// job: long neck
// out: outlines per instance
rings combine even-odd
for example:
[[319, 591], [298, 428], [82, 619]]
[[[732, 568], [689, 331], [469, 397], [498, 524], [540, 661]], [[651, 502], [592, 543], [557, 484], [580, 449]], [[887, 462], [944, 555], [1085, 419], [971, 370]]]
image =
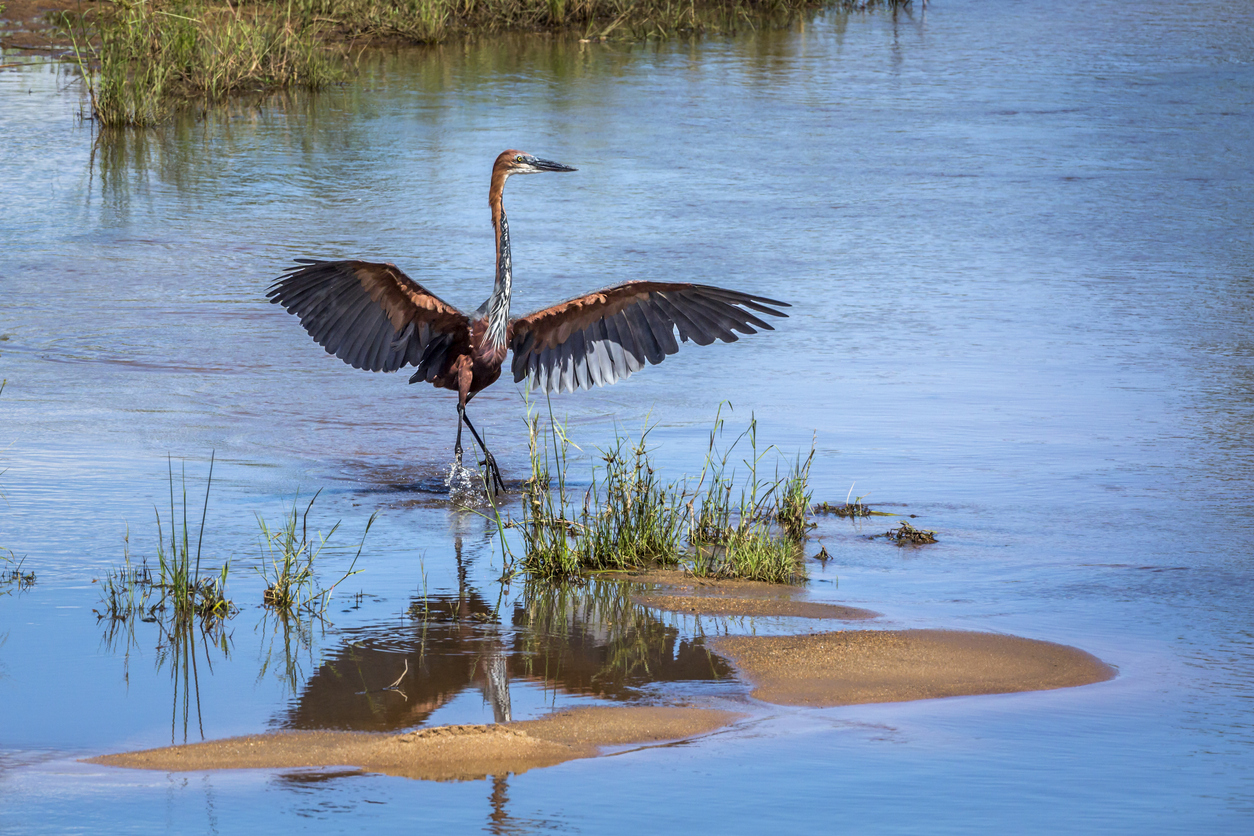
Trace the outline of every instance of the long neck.
[[509, 310], [512, 282], [512, 262], [507, 219], [502, 203], [502, 194], [505, 178], [494, 176], [490, 192], [490, 204], [496, 240], [496, 274], [493, 292], [487, 304], [487, 315], [488, 323], [487, 336], [496, 348], [505, 347], [509, 316]]

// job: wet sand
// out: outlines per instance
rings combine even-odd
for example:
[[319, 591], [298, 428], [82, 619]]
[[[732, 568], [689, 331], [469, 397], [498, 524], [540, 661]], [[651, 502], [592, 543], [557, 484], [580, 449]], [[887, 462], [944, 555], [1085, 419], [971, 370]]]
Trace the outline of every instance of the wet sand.
[[498, 725], [470, 725], [438, 727], [397, 735], [350, 732], [280, 732], [96, 757], [85, 762], [114, 766], [171, 771], [238, 769], [313, 768], [331, 766], [354, 766], [366, 771], [427, 780], [472, 780], [492, 775], [515, 774], [597, 754], [600, 747], [684, 739], [721, 728], [741, 716], [727, 711], [677, 707], [595, 707], [574, 709], [537, 720]]
[[818, 619], [863, 620], [878, 617], [878, 613], [853, 607], [777, 598], [725, 596], [721, 595], [679, 595], [648, 594], [632, 596], [632, 601], [651, 608], [673, 612], [706, 615], [755, 616], [787, 616]]
[[1073, 687], [1108, 680], [1115, 676], [1114, 670], [1092, 655], [1070, 646], [998, 634], [936, 630], [908, 630], [900, 631], [842, 631], [783, 637], [724, 637], [711, 642], [712, 649], [729, 659], [754, 686], [753, 697], [776, 704], [817, 707], [916, 700], [955, 696], [1005, 693]]
[[622, 575], [627, 582], [653, 584], [654, 590], [631, 597], [634, 602], [659, 610], [696, 614], [744, 616], [787, 616], [809, 618], [848, 620], [862, 620], [878, 617], [879, 613], [854, 607], [813, 602], [804, 598], [805, 593], [797, 587], [754, 581], [704, 579], [676, 570], [652, 570], [647, 572]]

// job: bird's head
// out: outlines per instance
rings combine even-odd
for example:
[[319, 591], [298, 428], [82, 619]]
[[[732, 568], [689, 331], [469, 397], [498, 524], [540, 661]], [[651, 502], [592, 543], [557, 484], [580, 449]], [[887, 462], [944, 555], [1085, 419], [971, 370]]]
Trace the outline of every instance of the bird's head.
[[530, 154], [516, 150], [507, 150], [497, 157], [494, 167], [494, 171], [502, 173], [506, 177], [516, 174], [528, 174], [546, 172], [570, 172], [578, 169], [547, 160], [540, 159]]

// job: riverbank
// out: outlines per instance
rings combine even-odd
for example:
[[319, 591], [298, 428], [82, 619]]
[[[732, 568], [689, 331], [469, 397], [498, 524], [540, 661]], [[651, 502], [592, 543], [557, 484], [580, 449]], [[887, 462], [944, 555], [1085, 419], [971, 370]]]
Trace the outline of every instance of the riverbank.
[[212, 102], [240, 93], [292, 88], [316, 90], [349, 78], [363, 48], [394, 45], [432, 44], [506, 31], [523, 31], [593, 42], [619, 38], [633, 40], [720, 33], [786, 25], [804, 14], [830, 5], [851, 10], [910, 6], [897, 0], [698, 0], [678, 5], [660, 0], [514, 0], [504, 3], [455, 3], [451, 0], [423, 0], [403, 3], [390, 0], [301, 0], [297, 4], [263, 0], [245, 6], [212, 0], [162, 0], [79, 3], [66, 0], [16, 0], [2, 5], [5, 24], [0, 30], [0, 48], [55, 55], [76, 62], [86, 80], [91, 113], [102, 125], [140, 127], [162, 122], [179, 102]]

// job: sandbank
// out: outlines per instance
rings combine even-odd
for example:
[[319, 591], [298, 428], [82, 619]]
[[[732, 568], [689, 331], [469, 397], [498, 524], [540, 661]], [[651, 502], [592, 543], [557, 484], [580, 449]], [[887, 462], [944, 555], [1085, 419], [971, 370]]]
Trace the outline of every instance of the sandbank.
[[743, 616], [786, 616], [823, 619], [860, 620], [878, 617], [879, 613], [859, 608], [809, 601], [802, 597], [805, 593], [797, 587], [756, 581], [699, 578], [686, 572], [657, 569], [621, 576], [625, 581], [653, 585], [653, 590], [632, 596], [634, 602], [659, 610], [695, 614]]
[[672, 612], [705, 615], [754, 616], [786, 616], [817, 619], [862, 620], [878, 617], [878, 613], [853, 607], [781, 598], [747, 597], [716, 595], [680, 595], [647, 594], [632, 596], [632, 601], [651, 608]]
[[942, 630], [850, 631], [779, 637], [721, 637], [709, 643], [714, 651], [729, 659], [754, 686], [753, 697], [776, 704], [821, 707], [1066, 688], [1113, 679], [1115, 671], [1095, 657], [1079, 649], [1048, 642], [997, 634]]
[[596, 755], [600, 747], [684, 739], [721, 728], [742, 716], [732, 712], [684, 707], [609, 706], [572, 709], [543, 719], [496, 725], [470, 725], [435, 727], [397, 735], [354, 732], [279, 732], [96, 757], [85, 762], [114, 766], [169, 771], [237, 769], [314, 768], [330, 766], [354, 766], [366, 771], [411, 778], [435, 780], [468, 780], [523, 771]]

